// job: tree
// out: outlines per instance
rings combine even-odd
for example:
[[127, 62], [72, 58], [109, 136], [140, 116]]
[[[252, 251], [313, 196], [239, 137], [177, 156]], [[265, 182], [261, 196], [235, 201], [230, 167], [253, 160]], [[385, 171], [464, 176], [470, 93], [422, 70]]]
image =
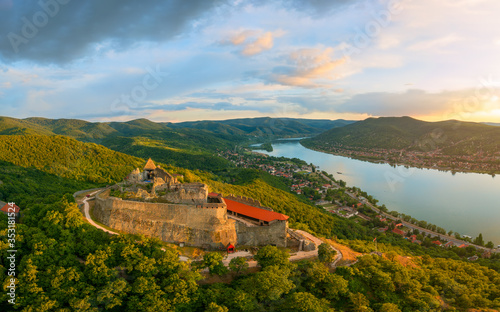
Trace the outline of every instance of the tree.
[[492, 249], [493, 247], [494, 249], [494, 243], [492, 241], [488, 241], [488, 243], [486, 243], [485, 247], [488, 248]]
[[333, 310], [329, 306], [329, 302], [325, 299], [319, 299], [312, 294], [307, 292], [297, 292], [287, 297], [283, 304], [279, 307], [279, 311], [285, 311], [308, 312], [328, 312]]
[[228, 270], [224, 265], [222, 261], [224, 256], [220, 253], [216, 252], [210, 252], [206, 254], [205, 254], [203, 258], [203, 262], [204, 266], [208, 268], [211, 275], [216, 274], [218, 275], [222, 275], [226, 274]]
[[228, 310], [228, 308], [224, 306], [221, 306], [213, 302], [211, 302], [208, 306], [205, 312], [227, 312]]
[[261, 267], [264, 268], [271, 266], [285, 267], [289, 265], [289, 255], [287, 252], [279, 250], [277, 247], [268, 245], [260, 249], [254, 257], [254, 258]]
[[484, 242], [483, 237], [481, 232], [474, 240], [474, 244], [481, 246], [485, 245], [484, 244]]
[[337, 253], [330, 245], [326, 243], [323, 243], [318, 246], [318, 255], [319, 261], [323, 262], [324, 263], [332, 263], [335, 259], [336, 253]]
[[361, 293], [351, 293], [349, 296], [351, 302], [350, 309], [349, 311], [358, 312], [369, 312], [373, 311], [369, 306], [369, 302], [367, 298]]
[[401, 311], [397, 305], [392, 303], [386, 303], [382, 304], [379, 310], [381, 312], [401, 312]]
[[276, 265], [268, 266], [261, 271], [243, 281], [242, 288], [247, 292], [252, 294], [260, 301], [270, 300], [271, 301], [279, 299], [283, 295], [288, 293], [295, 286], [293, 282], [288, 279], [291, 271], [287, 268], [282, 268]]
[[231, 259], [229, 265], [229, 269], [237, 274], [239, 274], [245, 272], [248, 268], [249, 266], [247, 261], [246, 258], [242, 257], [236, 257]]

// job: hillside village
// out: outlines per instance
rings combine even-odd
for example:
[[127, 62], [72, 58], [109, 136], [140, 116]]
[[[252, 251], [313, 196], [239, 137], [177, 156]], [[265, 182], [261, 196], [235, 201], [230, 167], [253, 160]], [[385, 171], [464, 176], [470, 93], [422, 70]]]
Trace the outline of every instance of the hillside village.
[[427, 151], [421, 151], [394, 149], [374, 148], [362, 148], [358, 147], [354, 148], [347, 146], [326, 143], [319, 146], [311, 147], [311, 148], [325, 152], [358, 159], [379, 162], [384, 162], [392, 164], [405, 165], [420, 168], [426, 168], [442, 170], [448, 170], [456, 172], [480, 172], [494, 175], [499, 172], [499, 167], [500, 155], [489, 155], [479, 152], [473, 155], [448, 155], [439, 150]]

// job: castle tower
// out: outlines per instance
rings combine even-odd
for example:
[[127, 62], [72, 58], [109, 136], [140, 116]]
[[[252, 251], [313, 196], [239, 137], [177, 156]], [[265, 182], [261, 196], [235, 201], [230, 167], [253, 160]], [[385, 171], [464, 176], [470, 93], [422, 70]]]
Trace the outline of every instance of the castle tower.
[[154, 178], [154, 172], [156, 168], [156, 166], [152, 160], [153, 159], [149, 158], [144, 168], [145, 175], [145, 179], [149, 180]]

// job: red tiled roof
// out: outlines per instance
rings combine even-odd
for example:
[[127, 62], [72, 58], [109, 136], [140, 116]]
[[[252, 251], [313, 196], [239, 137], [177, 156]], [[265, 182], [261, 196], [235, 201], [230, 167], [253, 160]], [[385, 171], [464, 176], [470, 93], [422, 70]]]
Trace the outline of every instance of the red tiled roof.
[[436, 241], [432, 241], [432, 243], [437, 245], [440, 246], [443, 244], [439, 241], [437, 239]]
[[224, 200], [226, 203], [228, 211], [232, 211], [245, 216], [268, 222], [276, 220], [280, 220], [284, 221], [288, 219], [289, 217], [280, 213], [259, 208], [248, 205], [224, 198]]
[[[12, 210], [9, 210], [10, 207], [9, 204], [7, 204], [3, 206], [0, 210], [6, 213], [12, 213]], [[14, 211], [15, 213], [19, 213], [20, 209], [18, 206], [14, 204]]]
[[[226, 203], [228, 211], [232, 211], [245, 216], [268, 222], [276, 220], [288, 220], [289, 217], [283, 214], [272, 211], [251, 206], [246, 204], [241, 203], [225, 198], [223, 199]], [[221, 195], [213, 192], [208, 194], [208, 196], [215, 197]]]
[[406, 233], [401, 230], [397, 229], [393, 229], [392, 232], [396, 234], [402, 235], [406, 235], [404, 234]]

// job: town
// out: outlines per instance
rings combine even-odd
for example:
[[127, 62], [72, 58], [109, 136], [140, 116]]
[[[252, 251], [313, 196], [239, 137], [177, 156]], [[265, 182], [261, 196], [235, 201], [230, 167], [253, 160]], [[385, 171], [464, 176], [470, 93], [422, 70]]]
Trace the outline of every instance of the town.
[[479, 152], [472, 156], [462, 155], [448, 155], [439, 150], [425, 151], [419, 151], [395, 149], [373, 148], [355, 148], [341, 145], [324, 143], [326, 144], [320, 148], [315, 148], [321, 151], [337, 155], [374, 162], [383, 162], [395, 165], [402, 165], [420, 168], [425, 168], [450, 171], [455, 172], [474, 172], [490, 174], [494, 176], [500, 169], [500, 154], [489, 155]]

